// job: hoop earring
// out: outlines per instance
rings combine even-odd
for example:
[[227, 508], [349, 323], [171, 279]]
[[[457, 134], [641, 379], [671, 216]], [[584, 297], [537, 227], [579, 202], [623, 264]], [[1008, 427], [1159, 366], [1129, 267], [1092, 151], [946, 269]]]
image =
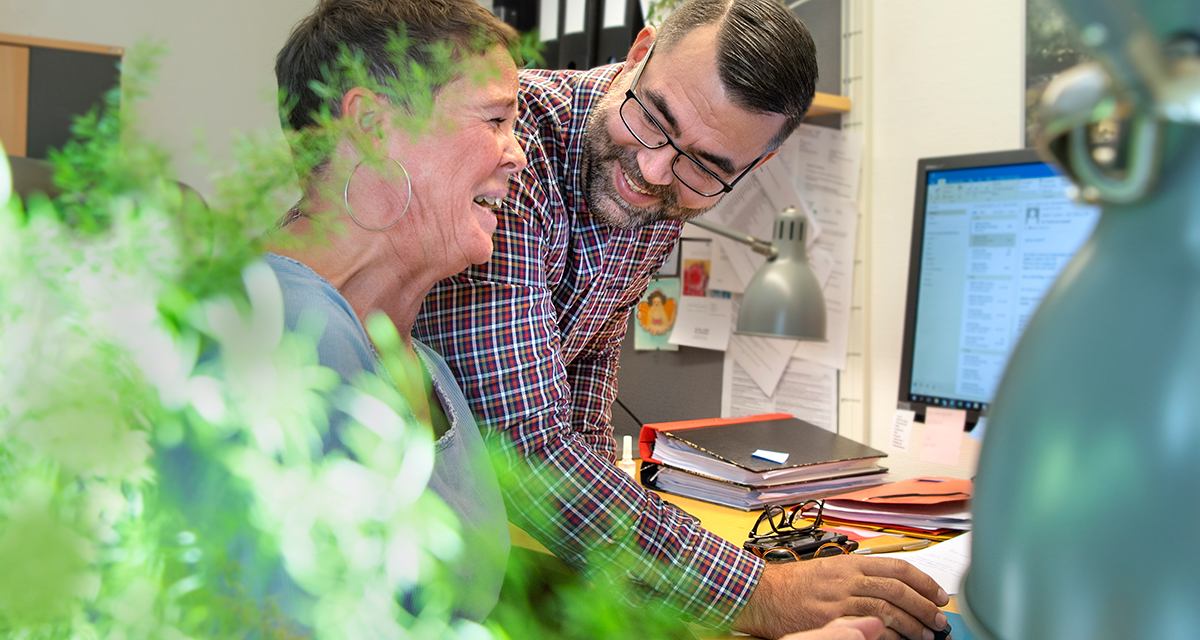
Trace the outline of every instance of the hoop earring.
[[389, 158], [399, 167], [404, 174], [407, 185], [408, 196], [404, 210], [390, 223], [381, 227], [371, 227], [364, 225], [356, 218], [348, 201], [348, 192], [350, 183], [354, 174], [366, 158], [359, 160], [354, 167], [348, 177], [344, 189], [344, 204], [347, 211], [351, 218], [357, 225], [366, 230], [378, 231], [387, 229], [394, 225], [402, 219], [411, 204], [412, 190], [411, 179], [407, 171], [399, 161], [393, 158]]

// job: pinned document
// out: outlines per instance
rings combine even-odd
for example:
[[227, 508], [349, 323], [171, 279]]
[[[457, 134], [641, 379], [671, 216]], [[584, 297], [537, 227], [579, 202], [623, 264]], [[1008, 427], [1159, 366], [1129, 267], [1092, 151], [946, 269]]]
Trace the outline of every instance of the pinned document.
[[896, 410], [893, 421], [893, 425], [891, 439], [891, 445], [894, 450], [903, 452], [908, 450], [912, 427], [915, 417], [915, 411], [909, 410]]
[[671, 344], [723, 351], [727, 349], [731, 332], [732, 307], [729, 299], [703, 297], [681, 296], [679, 313], [669, 340]]
[[949, 409], [930, 407], [926, 411], [924, 435], [919, 459], [924, 462], [931, 462], [952, 465], [958, 464], [966, 417], [966, 411], [958, 409]]

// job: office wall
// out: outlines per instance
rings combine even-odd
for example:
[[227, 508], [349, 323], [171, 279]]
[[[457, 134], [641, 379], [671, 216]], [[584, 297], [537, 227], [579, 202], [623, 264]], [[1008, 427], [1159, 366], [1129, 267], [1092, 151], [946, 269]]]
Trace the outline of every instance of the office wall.
[[[963, 2], [959, 0], [864, 0], [868, 14], [869, 95], [867, 100], [864, 208], [866, 214], [867, 322], [866, 341], [869, 444], [889, 451], [891, 424], [897, 399], [916, 162], [920, 157], [989, 151], [1023, 146], [1024, 0], [998, 0], [991, 2]], [[969, 477], [973, 472], [979, 443], [966, 437], [958, 467], [918, 462], [921, 429], [914, 428], [909, 453], [891, 453], [888, 465], [902, 475], [935, 474]]]
[[150, 37], [163, 42], [169, 54], [162, 58], [150, 99], [142, 107], [144, 133], [170, 150], [180, 179], [210, 195], [209, 168], [197, 162], [197, 136], [203, 132], [208, 153], [219, 167], [228, 161], [234, 134], [262, 130], [277, 134], [279, 129], [275, 106], [274, 56], [295, 23], [315, 5], [315, 0], [207, 0], [200, 2], [181, 0], [0, 0], [0, 31], [14, 34], [122, 46], [128, 51], [140, 39]]

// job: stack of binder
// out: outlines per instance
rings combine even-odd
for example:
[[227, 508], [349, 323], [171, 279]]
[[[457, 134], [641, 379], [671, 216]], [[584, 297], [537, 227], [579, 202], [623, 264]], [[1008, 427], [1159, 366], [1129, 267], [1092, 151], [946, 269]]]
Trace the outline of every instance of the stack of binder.
[[923, 477], [885, 484], [871, 488], [830, 496], [826, 499], [822, 518], [828, 523], [887, 531], [915, 537], [944, 539], [971, 528], [970, 500], [973, 492], [973, 484], [970, 480], [940, 477]]
[[887, 482], [886, 469], [878, 463], [887, 454], [786, 414], [765, 414], [738, 418], [689, 421], [643, 425], [640, 438], [641, 481], [648, 488], [745, 510], [752, 510], [775, 504], [784, 505]]

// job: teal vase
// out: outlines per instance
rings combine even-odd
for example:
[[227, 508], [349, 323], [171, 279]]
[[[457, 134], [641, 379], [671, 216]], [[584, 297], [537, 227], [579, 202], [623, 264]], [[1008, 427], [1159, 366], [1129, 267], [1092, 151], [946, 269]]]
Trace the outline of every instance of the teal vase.
[[1160, 174], [1151, 194], [1132, 205], [1107, 204], [1092, 236], [1063, 272], [1033, 316], [1010, 360], [992, 406], [976, 478], [972, 561], [959, 598], [970, 626], [979, 637], [1009, 640], [1200, 638], [1200, 390], [1200, 126], [1163, 123]]

